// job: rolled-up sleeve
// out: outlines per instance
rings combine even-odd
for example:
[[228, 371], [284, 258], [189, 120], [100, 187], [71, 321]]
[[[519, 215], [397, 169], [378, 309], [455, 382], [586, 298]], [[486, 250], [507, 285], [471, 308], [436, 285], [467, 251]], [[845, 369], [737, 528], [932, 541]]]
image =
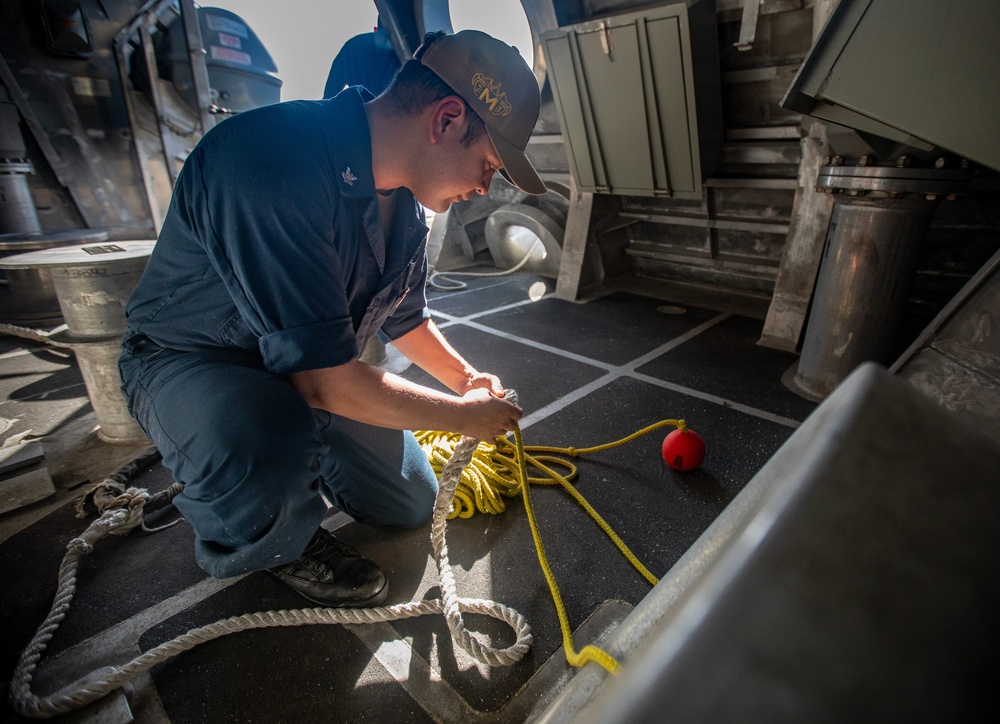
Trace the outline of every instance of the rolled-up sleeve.
[[311, 369], [336, 366], [346, 363], [355, 356], [355, 339], [350, 327], [341, 321], [332, 321], [289, 330], [283, 330], [262, 336], [259, 343], [265, 367], [271, 371], [286, 374]]

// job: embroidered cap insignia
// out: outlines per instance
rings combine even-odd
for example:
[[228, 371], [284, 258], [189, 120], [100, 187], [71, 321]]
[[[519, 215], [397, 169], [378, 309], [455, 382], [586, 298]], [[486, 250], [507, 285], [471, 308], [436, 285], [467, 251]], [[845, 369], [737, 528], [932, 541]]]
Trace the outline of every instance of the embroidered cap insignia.
[[507, 100], [506, 93], [501, 90], [502, 83], [496, 82], [491, 78], [486, 77], [482, 73], [476, 72], [472, 79], [473, 90], [479, 99], [483, 101], [491, 113], [497, 116], [507, 116], [512, 110], [512, 106]]

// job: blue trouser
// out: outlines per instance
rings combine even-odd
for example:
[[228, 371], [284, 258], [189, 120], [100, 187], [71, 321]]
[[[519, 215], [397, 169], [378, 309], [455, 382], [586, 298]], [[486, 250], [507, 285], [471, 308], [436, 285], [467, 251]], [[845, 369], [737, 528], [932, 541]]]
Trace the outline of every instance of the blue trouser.
[[324, 498], [359, 521], [376, 527], [417, 528], [429, 519], [437, 489], [437, 478], [412, 433], [363, 424], [310, 407], [285, 377], [267, 372], [252, 354], [223, 350], [183, 353], [155, 348], [148, 343], [126, 348], [119, 364], [129, 408], [163, 455], [164, 464], [186, 488], [173, 501], [195, 530], [196, 561], [205, 571], [220, 578], [268, 568], [294, 560], [301, 554], [327, 512]]

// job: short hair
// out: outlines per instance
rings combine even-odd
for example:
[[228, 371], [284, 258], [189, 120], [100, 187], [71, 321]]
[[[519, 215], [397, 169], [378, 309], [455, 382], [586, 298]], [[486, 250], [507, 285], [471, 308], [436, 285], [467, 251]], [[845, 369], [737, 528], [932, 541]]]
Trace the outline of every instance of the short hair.
[[[450, 96], [461, 97], [454, 89], [418, 60], [410, 59], [401, 66], [381, 98], [389, 102], [394, 111], [402, 115], [417, 115], [430, 105]], [[463, 146], [468, 147], [478, 141], [486, 132], [485, 124], [480, 116], [463, 99], [467, 117], [467, 128], [461, 139]]]

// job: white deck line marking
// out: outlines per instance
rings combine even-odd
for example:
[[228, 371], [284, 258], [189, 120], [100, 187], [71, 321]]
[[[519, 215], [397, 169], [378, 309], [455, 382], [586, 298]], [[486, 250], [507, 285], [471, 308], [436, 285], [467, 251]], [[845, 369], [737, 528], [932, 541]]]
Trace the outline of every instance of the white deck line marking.
[[389, 674], [427, 714], [438, 721], [447, 722], [471, 722], [482, 718], [482, 714], [471, 707], [451, 685], [388, 623], [343, 626], [358, 637]]
[[473, 321], [456, 320], [456, 323], [505, 339], [519, 343], [539, 350], [544, 351], [591, 366], [597, 367], [609, 372], [618, 369], [615, 365], [603, 362], [526, 338], [489, 327]]
[[[623, 365], [616, 366], [492, 328], [471, 320], [473, 316], [477, 317], [510, 307], [504, 307], [475, 314], [468, 317], [457, 317], [445, 314], [449, 325], [464, 325], [489, 334], [605, 370], [606, 374], [561, 397], [557, 400], [523, 417], [520, 422], [521, 429], [525, 429], [564, 409], [584, 397], [619, 378], [628, 376], [641, 381], [788, 427], [797, 428], [801, 422], [714, 395], [638, 373], [636, 369], [695, 337], [732, 316], [728, 313], [722, 313]], [[520, 306], [523, 302], [509, 306]]]
[[[468, 286], [462, 289], [446, 290], [441, 290], [435, 289], [434, 291], [439, 292], [440, 296], [435, 297], [433, 301], [439, 301], [462, 295], [485, 290], [507, 284], [510, 280], [502, 280], [497, 282], [473, 288]], [[449, 272], [440, 272], [440, 274], [447, 276]]]
[[[121, 665], [130, 661], [139, 653], [138, 642], [143, 633], [158, 624], [238, 582], [245, 576], [222, 579], [208, 578], [149, 608], [43, 661], [39, 676], [43, 677], [57, 667], [68, 669], [71, 678], [79, 678], [99, 665]], [[436, 717], [440, 721], [474, 721], [482, 718], [482, 713], [475, 710], [430, 666], [389, 623], [344, 626], [360, 639], [384, 668], [432, 718]], [[56, 679], [67, 679], [67, 671], [62, 669]], [[152, 691], [157, 691], [151, 682], [146, 682]]]
[[687, 332], [674, 338], [660, 346], [641, 356], [622, 367], [633, 370], [659, 356], [687, 341], [697, 336], [732, 316], [728, 313], [723, 313], [693, 328]]
[[[43, 663], [43, 669], [58, 660], [74, 660], [85, 651], [101, 652], [101, 657], [107, 657], [105, 665], [120, 665], [128, 662], [136, 655], [139, 640], [143, 633], [173, 616], [190, 608], [243, 579], [245, 575], [224, 579], [207, 578], [148, 608], [112, 626], [57, 654]], [[88, 669], [77, 673], [81, 675], [87, 673]]]
[[[488, 310], [477, 312], [462, 318], [464, 320], [470, 320], [487, 315], [509, 310], [523, 306], [537, 303], [530, 299], [525, 299], [518, 302], [515, 302]], [[540, 299], [536, 301], [542, 301]]]
[[569, 406], [573, 403], [608, 384], [622, 375], [611, 372], [561, 397], [549, 404], [521, 418], [519, 422], [520, 428], [524, 430]]
[[721, 314], [716, 317], [667, 342], [622, 366], [609, 368], [609, 373], [579, 388], [544, 407], [522, 418], [519, 425], [524, 429], [556, 413], [589, 394], [623, 376], [633, 376], [636, 368], [659, 356], [717, 324], [730, 316], [729, 314]]
[[[144, 632], [173, 616], [198, 604], [241, 580], [251, 573], [222, 579], [206, 578], [151, 606], [58, 654], [59, 658], [74, 650], [83, 650], [91, 646], [97, 646], [95, 650], [106, 651], [126, 651], [126, 662], [133, 656], [132, 647], [136, 647], [139, 639]], [[339, 512], [323, 522], [323, 527], [332, 532], [354, 520], [349, 515]]]
[[712, 403], [779, 424], [793, 428], [797, 428], [801, 423], [798, 421], [745, 405], [714, 395], [637, 373], [629, 375], [640, 381]]
[[[488, 312], [478, 313], [469, 317], [455, 317], [451, 315], [443, 315], [449, 324], [457, 324], [466, 326], [540, 350], [545, 351], [592, 366], [598, 367], [612, 373], [632, 370], [640, 366], [691, 339], [731, 316], [727, 313], [723, 313], [703, 323], [657, 347], [641, 356], [623, 365], [618, 366], [581, 355], [513, 334], [472, 321], [472, 317], [478, 317], [498, 310], [491, 310]], [[521, 306], [520, 303], [510, 306]]]
[[520, 301], [463, 316], [454, 315], [438, 310], [430, 309], [432, 316], [442, 317], [445, 321], [443, 326], [466, 322], [481, 317], [535, 303], [535, 301], [528, 299]]

